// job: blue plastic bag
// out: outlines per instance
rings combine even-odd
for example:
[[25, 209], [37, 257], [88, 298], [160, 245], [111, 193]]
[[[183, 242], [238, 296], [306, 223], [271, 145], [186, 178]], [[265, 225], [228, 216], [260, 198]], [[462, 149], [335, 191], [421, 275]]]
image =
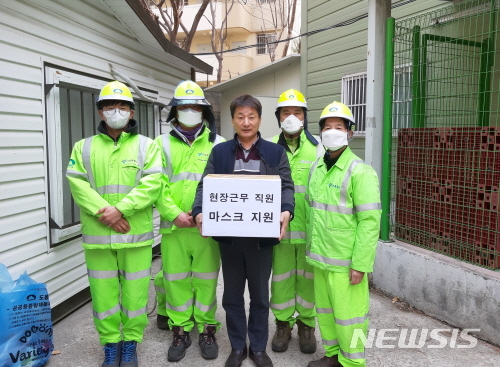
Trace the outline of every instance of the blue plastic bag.
[[20, 276], [18, 280], [13, 281], [5, 266], [0, 263], [0, 324], [1, 328], [0, 337], [0, 367], [43, 367], [50, 357], [53, 349], [52, 336], [52, 330], [51, 309], [46, 284], [38, 283], [28, 276], [26, 272]]

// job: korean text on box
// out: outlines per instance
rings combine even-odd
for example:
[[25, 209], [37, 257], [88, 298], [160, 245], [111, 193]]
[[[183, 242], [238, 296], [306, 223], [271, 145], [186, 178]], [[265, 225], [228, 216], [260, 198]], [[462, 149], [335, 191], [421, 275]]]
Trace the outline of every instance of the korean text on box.
[[239, 237], [265, 237], [278, 238], [280, 234], [281, 192], [281, 180], [279, 176], [271, 175], [230, 175], [212, 174], [204, 177], [203, 186], [203, 213], [202, 232], [204, 236]]

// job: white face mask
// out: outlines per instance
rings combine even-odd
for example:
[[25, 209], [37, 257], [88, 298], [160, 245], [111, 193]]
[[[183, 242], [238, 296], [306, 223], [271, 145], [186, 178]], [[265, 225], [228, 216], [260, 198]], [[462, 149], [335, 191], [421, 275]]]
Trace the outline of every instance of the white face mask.
[[291, 135], [297, 133], [303, 126], [303, 121], [299, 120], [295, 115], [289, 115], [281, 124], [281, 128], [287, 133]]
[[119, 109], [113, 109], [115, 110], [103, 111], [103, 114], [107, 125], [114, 129], [121, 129], [125, 127], [128, 123], [130, 115], [130, 111], [123, 111]]
[[331, 151], [335, 151], [340, 149], [344, 146], [348, 145], [348, 133], [334, 129], [331, 129], [321, 133], [321, 140], [326, 149]]
[[178, 121], [182, 123], [184, 125], [188, 127], [193, 127], [201, 123], [202, 121], [202, 112], [195, 111], [194, 109], [189, 108], [184, 110], [179, 110], [177, 111], [178, 115]]

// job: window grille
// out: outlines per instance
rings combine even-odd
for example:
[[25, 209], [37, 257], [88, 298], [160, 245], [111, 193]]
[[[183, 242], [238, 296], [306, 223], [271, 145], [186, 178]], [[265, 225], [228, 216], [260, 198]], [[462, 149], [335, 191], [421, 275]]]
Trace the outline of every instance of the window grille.
[[[52, 86], [46, 96], [47, 115], [46, 119], [48, 140], [47, 159], [48, 163], [50, 195], [49, 206], [51, 233], [51, 246], [54, 247], [80, 235], [80, 210], [73, 200], [65, 173], [74, 144], [82, 139], [99, 133], [97, 129], [101, 120], [95, 105], [101, 89], [108, 81], [77, 74], [66, 71], [60, 72], [56, 69], [47, 66], [46, 71], [47, 83]], [[135, 119], [139, 122], [138, 127], [139, 133], [152, 138], [159, 132], [159, 108], [148, 102], [135, 99]]]
[[355, 136], [365, 136], [366, 116], [366, 94], [367, 72], [344, 76], [342, 79], [342, 87], [341, 102], [348, 106], [353, 114], [354, 119], [356, 123], [356, 127]]

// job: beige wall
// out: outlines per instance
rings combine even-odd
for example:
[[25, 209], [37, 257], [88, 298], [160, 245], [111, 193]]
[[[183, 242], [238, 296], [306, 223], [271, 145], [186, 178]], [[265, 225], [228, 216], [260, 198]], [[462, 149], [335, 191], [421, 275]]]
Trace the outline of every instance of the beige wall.
[[279, 95], [284, 91], [291, 88], [298, 89], [300, 84], [300, 61], [295, 62], [295, 63], [288, 65], [281, 70], [258, 76], [250, 82], [238, 84], [226, 91], [222, 92], [221, 105], [221, 135], [230, 140], [234, 134], [232, 127], [229, 107], [232, 101], [237, 97], [244, 94], [250, 94], [258, 98], [263, 106], [262, 121], [260, 131], [264, 138], [268, 138], [281, 132], [278, 126], [274, 113]]
[[[223, 65], [222, 82], [236, 77], [237, 76], [271, 63], [269, 54], [258, 55], [256, 47], [237, 52], [225, 53], [223, 56]], [[257, 33], [251, 33], [237, 29], [229, 29], [229, 34], [225, 42], [225, 50], [235, 48], [234, 43], [245, 42], [245, 45], [252, 45], [257, 43]], [[195, 53], [199, 52], [199, 45], [210, 45], [211, 41], [209, 33], [199, 31], [193, 39], [190, 52]], [[199, 55], [200, 59], [214, 67], [213, 74], [208, 76], [208, 81], [216, 81], [218, 62], [215, 56], [211, 55]], [[281, 59], [284, 46], [284, 42], [277, 45], [275, 61]], [[208, 75], [197, 73], [197, 81], [198, 79], [205, 87]], [[209, 50], [204, 52], [212, 52], [209, 46]]]

